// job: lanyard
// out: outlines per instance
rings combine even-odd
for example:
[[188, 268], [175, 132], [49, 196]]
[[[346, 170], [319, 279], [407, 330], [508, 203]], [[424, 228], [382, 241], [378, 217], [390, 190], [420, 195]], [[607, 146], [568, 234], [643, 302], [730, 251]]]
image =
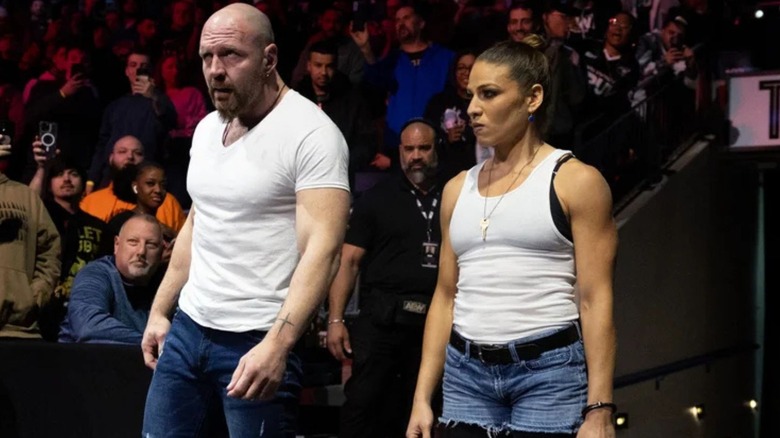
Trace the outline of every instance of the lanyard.
[[422, 203], [415, 190], [412, 189], [411, 192], [415, 199], [417, 206], [426, 222], [427, 227], [426, 232], [428, 242], [432, 242], [431, 235], [432, 230], [431, 226], [434, 213], [435, 209], [438, 204], [438, 198], [434, 197], [431, 205], [431, 209], [428, 211], [425, 210]]

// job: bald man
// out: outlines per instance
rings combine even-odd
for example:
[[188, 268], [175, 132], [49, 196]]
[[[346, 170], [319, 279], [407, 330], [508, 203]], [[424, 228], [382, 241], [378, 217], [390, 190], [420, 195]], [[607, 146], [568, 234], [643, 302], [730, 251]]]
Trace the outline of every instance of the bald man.
[[[400, 173], [379, 183], [364, 193], [355, 201], [342, 251], [340, 268], [330, 290], [327, 338], [329, 350], [337, 360], [352, 357], [352, 373], [344, 388], [345, 401], [341, 409], [339, 438], [390, 437], [403, 437], [409, 420], [421, 356], [424, 324], [438, 274], [438, 251], [441, 240], [439, 208], [442, 182], [438, 174], [437, 133], [432, 123], [423, 119], [412, 119], [402, 127], [399, 148]], [[346, 324], [344, 311], [361, 270], [361, 311], [354, 323]]]
[[137, 213], [125, 222], [114, 242], [114, 254], [90, 262], [79, 272], [74, 281], [66, 315], [59, 334], [59, 343], [98, 343], [139, 344], [146, 324], [150, 305], [159, 279], [155, 275], [162, 262], [163, 246], [162, 227], [154, 216]]
[[199, 123], [194, 134], [187, 185], [193, 200], [192, 209], [174, 248], [170, 265], [156, 296], [142, 343], [146, 364], [155, 370], [147, 398], [143, 435], [153, 437], [198, 437], [208, 402], [220, 397], [231, 437], [295, 437], [297, 404], [300, 389], [301, 363], [293, 348], [324, 298], [337, 268], [349, 207], [347, 144], [337, 127], [315, 104], [287, 87], [276, 72], [278, 54], [268, 17], [251, 6], [236, 2], [212, 14], [202, 29], [199, 52], [209, 93], [216, 109]]
[[[115, 216], [121, 212], [134, 209], [135, 204], [119, 199], [114, 192], [114, 186], [112, 181], [108, 186], [90, 193], [80, 201], [80, 207], [83, 211], [107, 223]], [[127, 134], [116, 141], [107, 160], [113, 175], [117, 175], [121, 170], [132, 164], [139, 164], [145, 157], [144, 147], [140, 140], [133, 136]], [[179, 202], [171, 193], [167, 193], [162, 204], [156, 212], [156, 217], [161, 223], [175, 231], [180, 230], [183, 226], [186, 217]]]

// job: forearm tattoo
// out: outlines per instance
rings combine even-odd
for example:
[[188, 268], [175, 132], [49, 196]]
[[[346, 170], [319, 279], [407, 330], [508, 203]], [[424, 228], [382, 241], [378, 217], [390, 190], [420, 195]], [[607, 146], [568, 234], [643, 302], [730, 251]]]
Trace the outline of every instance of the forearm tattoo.
[[286, 317], [277, 318], [277, 321], [281, 321], [282, 324], [279, 327], [278, 333], [279, 333], [283, 330], [286, 325], [289, 325], [293, 327], [296, 325], [289, 320], [290, 315], [289, 311]]

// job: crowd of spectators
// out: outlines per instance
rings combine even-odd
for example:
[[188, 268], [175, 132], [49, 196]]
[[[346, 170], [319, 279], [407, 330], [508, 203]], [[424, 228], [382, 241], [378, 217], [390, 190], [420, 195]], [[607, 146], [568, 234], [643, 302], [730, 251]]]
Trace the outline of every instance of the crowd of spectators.
[[[476, 55], [494, 43], [506, 39], [521, 41], [532, 32], [543, 37], [552, 75], [546, 140], [555, 147], [573, 150], [579, 158], [601, 169], [612, 183], [620, 173], [619, 167], [641, 158], [642, 150], [630, 144], [607, 144], [591, 141], [658, 88], [674, 85], [679, 109], [693, 104], [701, 56], [718, 26], [706, 0], [648, 2], [625, 0], [476, 0], [404, 2], [400, 0], [314, 1], [255, 0], [253, 4], [271, 18], [280, 52], [279, 72], [287, 84], [319, 105], [342, 130], [350, 149], [350, 184], [358, 195], [358, 174], [385, 174], [398, 169], [399, 130], [408, 120], [423, 116], [441, 129], [440, 167], [451, 175], [486, 159], [491, 151], [478, 145], [469, 125], [467, 80]], [[230, 2], [223, 0], [54, 0], [0, 1], [0, 128], [13, 146], [10, 157], [0, 160], [0, 172], [28, 186], [42, 198], [45, 211], [35, 220], [61, 235], [61, 269], [51, 273], [46, 292], [34, 292], [41, 306], [51, 295], [67, 302], [79, 270], [94, 259], [105, 265], [116, 251], [123, 224], [134, 215], [156, 218], [162, 229], [161, 260], [163, 264], [191, 202], [186, 190], [189, 149], [196, 124], [213, 109], [200, 68], [198, 45], [202, 24], [212, 12]], [[28, 314], [20, 319], [24, 331], [36, 332]], [[12, 285], [0, 280], [3, 290]], [[50, 336], [56, 337], [57, 321]]]
[[[213, 108], [201, 70], [197, 44], [206, 17], [230, 1], [182, 0], [0, 0], [0, 261], [0, 338], [35, 338], [63, 342], [139, 344], [152, 302], [191, 203], [187, 190], [189, 152], [195, 127]], [[509, 39], [520, 43], [533, 34], [541, 36], [551, 72], [548, 113], [537, 118], [538, 126], [549, 120], [543, 138], [555, 147], [572, 150], [577, 157], [602, 171], [616, 194], [634, 180], [630, 173], [654, 152], [630, 135], [644, 125], [684, 120], [695, 108], [717, 23], [705, 0], [656, 1], [608, 0], [430, 0], [411, 3], [400, 0], [254, 0], [253, 4], [271, 17], [281, 55], [278, 69], [285, 83], [323, 110], [343, 133], [349, 148], [349, 181], [356, 199], [355, 212], [365, 205], [376, 205], [376, 215], [398, 229], [403, 211], [381, 193], [389, 186], [398, 193], [398, 184], [390, 178], [370, 191], [360, 182], [413, 171], [400, 145], [401, 131], [412, 122], [439, 129], [418, 139], [426, 150], [426, 166], [440, 170], [430, 188], [490, 157], [491, 149], [478, 144], [470, 124], [468, 79], [478, 54], [496, 42]], [[359, 278], [363, 299], [371, 276], [358, 277], [363, 250], [344, 251], [351, 280], [342, 284], [340, 310], [328, 323], [345, 335], [346, 300]], [[425, 201], [430, 208], [423, 270], [432, 268], [431, 218], [439, 200]], [[364, 408], [367, 394], [347, 388], [347, 398]], [[393, 275], [383, 258], [373, 259], [375, 271]], [[664, 101], [659, 110], [646, 104], [662, 91]], [[406, 300], [415, 317], [425, 301]], [[418, 221], [422, 203], [405, 213]], [[411, 268], [393, 280], [416, 279]], [[420, 337], [422, 318], [415, 319], [416, 337]], [[392, 245], [404, 242], [398, 235], [389, 235]], [[360, 332], [355, 332], [355, 346], [359, 352]], [[419, 235], [409, 253], [418, 251]], [[353, 237], [361, 230], [351, 223]]]

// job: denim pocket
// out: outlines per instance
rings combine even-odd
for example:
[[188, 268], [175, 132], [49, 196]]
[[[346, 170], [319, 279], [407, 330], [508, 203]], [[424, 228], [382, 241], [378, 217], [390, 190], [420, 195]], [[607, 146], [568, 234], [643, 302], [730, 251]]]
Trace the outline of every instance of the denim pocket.
[[541, 371], [547, 371], [565, 367], [571, 364], [576, 365], [577, 360], [577, 356], [573, 350], [578, 343], [573, 343], [571, 345], [551, 350], [543, 353], [538, 358], [525, 361], [524, 365], [530, 372]]
[[448, 344], [446, 348], [446, 356], [445, 367], [448, 367], [456, 369], [460, 368], [467, 359], [464, 353], [461, 352], [452, 346]]

